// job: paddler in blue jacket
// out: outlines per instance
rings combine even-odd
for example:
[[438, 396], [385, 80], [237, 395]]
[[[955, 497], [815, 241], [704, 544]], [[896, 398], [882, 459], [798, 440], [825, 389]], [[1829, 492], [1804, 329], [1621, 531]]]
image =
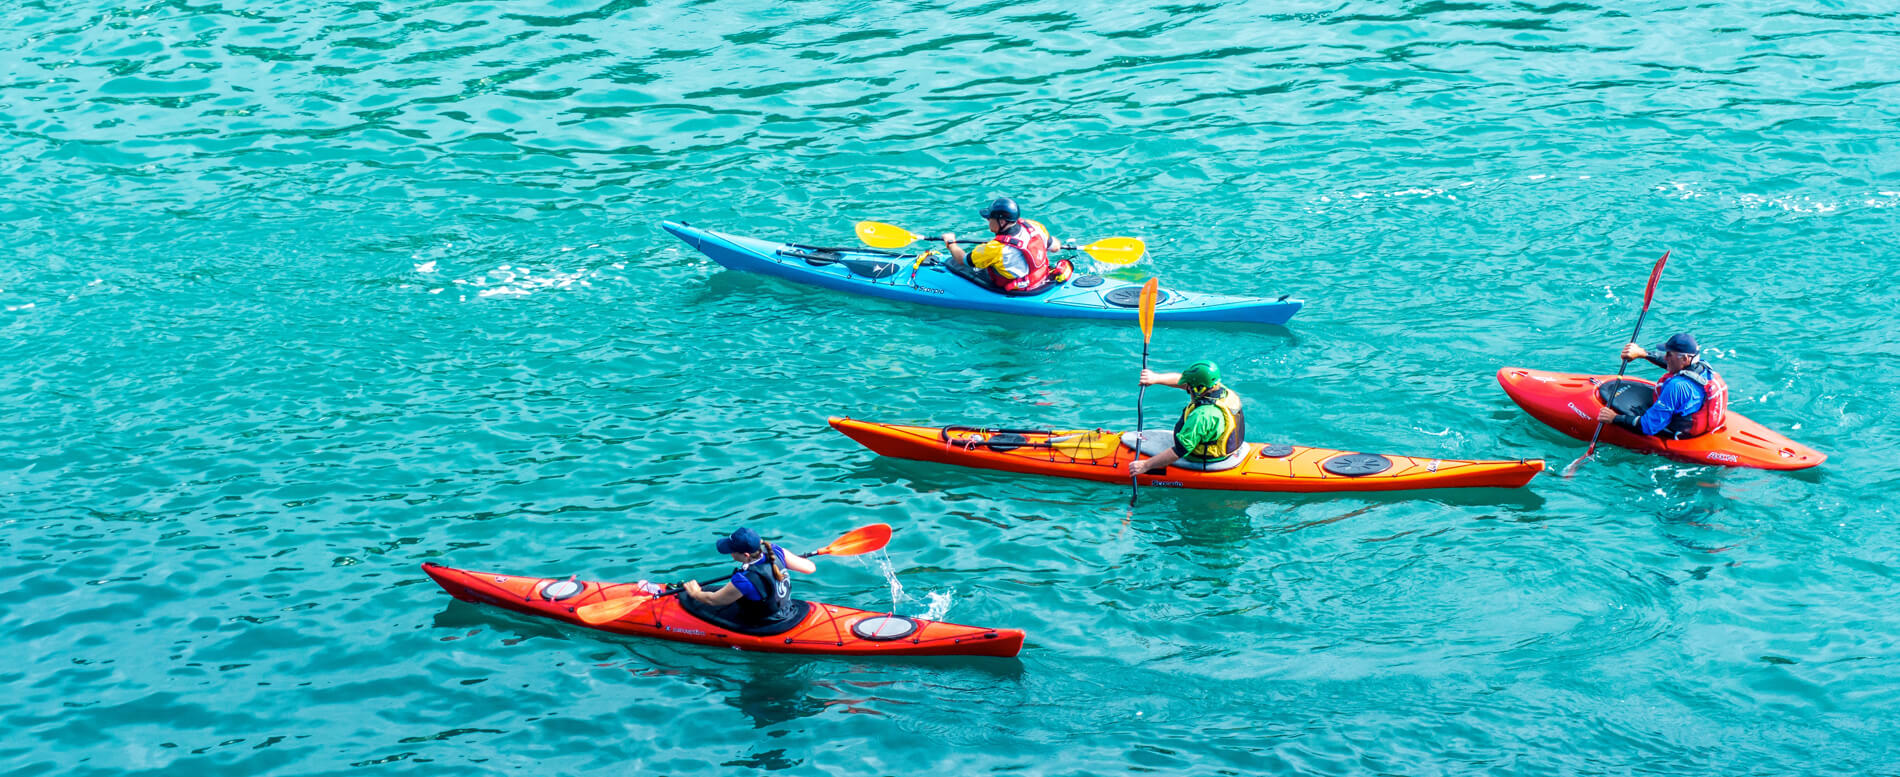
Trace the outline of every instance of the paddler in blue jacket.
[[1703, 435], [1721, 428], [1724, 424], [1727, 389], [1720, 376], [1700, 358], [1698, 346], [1693, 336], [1687, 333], [1676, 333], [1662, 345], [1663, 355], [1660, 359], [1634, 343], [1627, 344], [1621, 355], [1625, 361], [1644, 359], [1665, 369], [1666, 373], [1658, 383], [1654, 401], [1641, 414], [1619, 414], [1617, 410], [1606, 406], [1599, 411], [1597, 419], [1600, 423], [1614, 424], [1640, 434], [1668, 439], [1684, 439]]

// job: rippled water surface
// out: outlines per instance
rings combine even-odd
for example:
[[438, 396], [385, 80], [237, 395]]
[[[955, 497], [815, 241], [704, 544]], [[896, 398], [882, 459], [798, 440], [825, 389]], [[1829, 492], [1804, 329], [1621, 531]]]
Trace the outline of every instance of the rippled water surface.
[[[1892, 774], [1900, 758], [1900, 531], [1894, 527], [1900, 224], [1900, 13], [1881, 3], [1105, 3], [409, 2], [12, 0], [0, 11], [0, 588], [2, 775], [235, 774], [691, 774], [750, 769], [805, 773]], [[824, 426], [829, 413], [898, 421], [1128, 427], [1134, 414], [1137, 329], [914, 308], [727, 272], [656, 228], [667, 217], [743, 234], [845, 242], [856, 219], [975, 231], [974, 207], [1002, 193], [1067, 236], [1139, 235], [1152, 251], [1138, 268], [1184, 288], [1307, 299], [1290, 328], [1162, 327], [1153, 338], [1157, 366], [1216, 357], [1249, 404], [1253, 437], [1373, 451], [1569, 462], [1580, 445], [1526, 417], [1496, 387], [1500, 365], [1607, 373], [1634, 320], [1649, 263], [1675, 250], [1643, 339], [1691, 328], [1714, 353], [1740, 411], [1830, 455], [1822, 469], [1796, 475], [1690, 467], [1610, 449], [1572, 481], [1547, 473], [1523, 490], [1325, 497], [1148, 491], [1130, 521], [1122, 488], [877, 459]], [[877, 520], [898, 527], [888, 554], [912, 614], [948, 600], [948, 620], [1028, 630], [1020, 660], [813, 660], [608, 637], [452, 601], [418, 571], [421, 561], [552, 576], [677, 579], [717, 572], [711, 537], [744, 521], [801, 548]], [[872, 558], [827, 560], [801, 596], [890, 608], [893, 588]], [[1149, 420], [1173, 414], [1178, 397], [1149, 392]]]

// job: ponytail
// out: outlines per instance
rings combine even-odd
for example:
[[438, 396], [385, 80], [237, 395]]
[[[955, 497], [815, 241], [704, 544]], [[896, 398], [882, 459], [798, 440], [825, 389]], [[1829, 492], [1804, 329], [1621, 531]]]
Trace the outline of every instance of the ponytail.
[[781, 583], [789, 582], [789, 575], [781, 567], [778, 556], [772, 543], [761, 540], [761, 546], [762, 550], [772, 569], [774, 578]]

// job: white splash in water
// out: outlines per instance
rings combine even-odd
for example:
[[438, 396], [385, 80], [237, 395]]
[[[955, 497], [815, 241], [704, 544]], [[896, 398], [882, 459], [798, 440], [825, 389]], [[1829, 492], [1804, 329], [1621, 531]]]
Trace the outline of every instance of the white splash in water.
[[928, 592], [926, 596], [928, 604], [925, 612], [919, 617], [926, 620], [941, 620], [946, 616], [954, 600], [954, 588], [940, 592], [936, 591]]
[[[902, 605], [911, 599], [898, 577], [894, 566], [886, 554], [880, 552], [877, 556], [877, 567], [889, 583], [891, 594], [890, 612], [900, 612]], [[915, 616], [926, 620], [941, 620], [947, 613], [954, 601], [955, 589], [951, 588], [943, 591], [925, 591], [925, 612]]]
[[908, 598], [901, 583], [898, 579], [894, 566], [885, 553], [879, 552], [877, 559], [878, 569], [885, 577], [890, 587], [891, 595], [891, 607], [893, 612]]

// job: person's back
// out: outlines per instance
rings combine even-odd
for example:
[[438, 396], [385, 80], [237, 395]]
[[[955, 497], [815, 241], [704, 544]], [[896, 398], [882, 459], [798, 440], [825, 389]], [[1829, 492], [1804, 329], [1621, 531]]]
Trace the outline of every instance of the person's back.
[[1067, 260], [1051, 263], [1050, 252], [1062, 250], [1062, 243], [1040, 222], [1023, 218], [1015, 202], [1008, 198], [999, 198], [981, 212], [994, 238], [967, 254], [956, 244], [953, 232], [941, 236], [951, 257], [950, 268], [997, 291], [1008, 294], [1033, 294], [1050, 284], [1065, 281], [1072, 275], [1073, 267]]
[[[1186, 468], [1205, 470], [1227, 469], [1240, 464], [1249, 448], [1245, 442], [1244, 410], [1239, 395], [1222, 384], [1218, 366], [1211, 361], [1203, 360], [1190, 365], [1181, 373], [1155, 373], [1145, 369], [1139, 378], [1142, 385], [1173, 385], [1189, 393], [1191, 399], [1174, 427], [1172, 447], [1145, 459], [1138, 458], [1129, 465], [1132, 476], [1164, 468], [1179, 461]], [[1137, 454], [1141, 452], [1137, 441]]]
[[1181, 460], [1192, 464], [1207, 465], [1217, 463], [1228, 458], [1244, 444], [1244, 412], [1239, 394], [1224, 386], [1216, 385], [1209, 389], [1193, 394], [1175, 428], [1176, 449]]

